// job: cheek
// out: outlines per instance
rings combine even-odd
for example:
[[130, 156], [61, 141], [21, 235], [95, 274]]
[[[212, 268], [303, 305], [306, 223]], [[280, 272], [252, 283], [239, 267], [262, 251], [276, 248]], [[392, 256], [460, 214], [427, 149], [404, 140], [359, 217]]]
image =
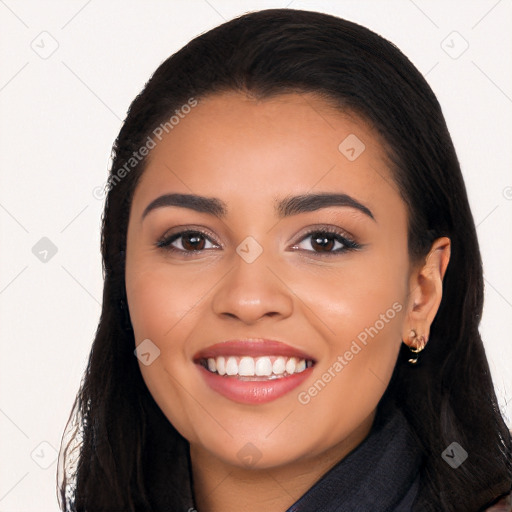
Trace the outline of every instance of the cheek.
[[147, 268], [143, 265], [127, 265], [126, 284], [128, 303], [136, 340], [153, 336], [156, 340], [165, 338], [178, 328], [178, 324], [182, 318], [192, 313], [195, 307], [200, 304], [202, 298], [206, 295], [209, 288], [208, 278], [192, 272], [181, 272], [169, 269], [169, 265], [154, 263]]
[[388, 334], [401, 336], [401, 311], [405, 310], [405, 302], [407, 290], [407, 277], [403, 265], [397, 264], [400, 259], [400, 255], [386, 256], [360, 253], [351, 257], [342, 268], [318, 268], [313, 271], [298, 271], [290, 274], [289, 287], [300, 297], [306, 299], [307, 307], [302, 310], [319, 328], [335, 349], [342, 349], [346, 343], [359, 337], [363, 342], [369, 330], [376, 336], [375, 329], [385, 338]]
[[322, 411], [331, 410], [333, 406], [341, 408], [335, 416], [358, 421], [374, 408], [384, 392], [393, 372], [401, 342], [401, 334], [405, 311], [405, 301], [407, 292], [405, 271], [407, 260], [399, 254], [376, 257], [368, 253], [365, 257], [360, 254], [346, 269], [326, 273], [323, 279], [321, 275], [311, 276], [300, 283], [298, 279], [293, 286], [299, 296], [308, 297], [307, 307], [304, 311], [327, 342], [325, 355], [319, 368], [316, 381], [299, 390], [298, 401], [308, 407], [313, 415], [322, 415]]
[[131, 320], [137, 345], [148, 338], [159, 349], [159, 354], [148, 366], [139, 362], [142, 377], [152, 396], [168, 419], [181, 434], [191, 440], [195, 440], [194, 422], [189, 418], [190, 405], [187, 401], [187, 395], [183, 393], [183, 385], [189, 377], [191, 363], [186, 341], [191, 331], [191, 323], [194, 319], [198, 303], [209, 287], [202, 284], [198, 278], [191, 279], [183, 273], [171, 271], [168, 265], [152, 262], [148, 264], [142, 260], [134, 261], [126, 265], [126, 289]]

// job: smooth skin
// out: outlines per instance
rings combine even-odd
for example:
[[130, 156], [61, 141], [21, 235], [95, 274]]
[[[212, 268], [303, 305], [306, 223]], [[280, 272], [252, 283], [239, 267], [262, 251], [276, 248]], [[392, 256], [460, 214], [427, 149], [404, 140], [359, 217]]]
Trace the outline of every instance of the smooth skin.
[[[379, 402], [390, 380], [402, 340], [411, 345], [411, 328], [428, 340], [430, 326], [441, 302], [442, 280], [450, 257], [450, 239], [436, 239], [426, 259], [413, 265], [407, 251], [407, 210], [387, 166], [383, 142], [374, 130], [357, 116], [341, 113], [313, 94], [291, 93], [260, 101], [236, 91], [206, 97], [156, 145], [134, 194], [128, 226], [126, 269], [126, 291], [137, 345], [149, 338], [161, 352], [149, 366], [139, 363], [145, 384], [170, 422], [190, 443], [195, 498], [199, 512], [285, 511], [326, 472], [367, 437]], [[246, 338], [264, 338], [282, 341], [312, 355], [317, 361], [309, 378], [299, 388], [271, 402], [258, 405], [238, 404], [208, 388], [192, 358], [198, 351], [218, 342]], [[273, 204], [284, 197], [313, 193], [344, 193], [370, 209], [374, 218], [350, 206], [333, 206], [279, 218]], [[309, 389], [348, 350], [359, 334], [377, 322], [395, 304], [396, 313], [307, 405], [298, 401], [298, 394]], [[144, 209], [157, 197], [171, 192], [220, 198], [228, 210], [224, 218], [177, 206], [161, 206], [143, 216]], [[310, 228], [332, 228], [359, 244], [359, 248], [337, 252], [344, 245], [332, 237], [326, 244], [307, 233]], [[366, 149], [352, 162], [337, 147], [351, 133], [364, 143]], [[250, 235], [264, 251], [249, 264], [235, 250]], [[207, 236], [180, 236], [170, 244], [176, 251], [157, 245], [164, 237], [187, 230], [206, 230]], [[239, 453], [250, 442], [254, 447], [254, 462], [249, 468]]]

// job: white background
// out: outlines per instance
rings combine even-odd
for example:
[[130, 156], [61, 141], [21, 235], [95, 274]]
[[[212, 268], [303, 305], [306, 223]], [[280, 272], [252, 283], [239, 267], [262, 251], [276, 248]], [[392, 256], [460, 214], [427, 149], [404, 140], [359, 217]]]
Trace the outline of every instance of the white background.
[[[512, 230], [512, 31], [512, 4], [511, 0], [449, 1], [255, 1], [197, 0], [187, 1], [32, 1], [0, 0], [0, 228], [0, 313], [1, 356], [0, 363], [0, 512], [57, 511], [55, 486], [56, 456], [64, 426], [82, 374], [99, 317], [102, 292], [99, 227], [103, 204], [92, 192], [106, 181], [111, 147], [130, 103], [159, 64], [195, 36], [241, 13], [271, 6], [325, 11], [363, 24], [395, 43], [426, 77], [440, 101], [460, 159], [481, 244], [486, 281], [485, 310], [481, 328], [496, 388], [507, 422], [512, 428]], [[50, 238], [58, 252], [44, 263], [31, 250], [42, 237]]]

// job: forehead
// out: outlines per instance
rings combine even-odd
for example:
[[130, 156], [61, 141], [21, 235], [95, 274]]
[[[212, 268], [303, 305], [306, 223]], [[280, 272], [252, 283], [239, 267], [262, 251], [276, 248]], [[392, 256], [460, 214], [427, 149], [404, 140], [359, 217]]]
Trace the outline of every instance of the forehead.
[[318, 96], [310, 93], [289, 93], [265, 99], [255, 99], [241, 93], [228, 92], [210, 96], [202, 100], [164, 134], [151, 151], [146, 168], [137, 188], [136, 195], [148, 199], [153, 195], [171, 190], [224, 197], [228, 200], [250, 202], [254, 204], [288, 194], [303, 194], [309, 191], [336, 191], [353, 194], [372, 202], [377, 199], [400, 200], [387, 163], [385, 143], [366, 121], [353, 114], [336, 109]]

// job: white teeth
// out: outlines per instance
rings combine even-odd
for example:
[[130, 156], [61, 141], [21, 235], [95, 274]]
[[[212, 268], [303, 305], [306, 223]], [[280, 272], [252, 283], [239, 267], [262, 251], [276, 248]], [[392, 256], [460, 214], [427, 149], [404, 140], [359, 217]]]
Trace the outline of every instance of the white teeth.
[[279, 375], [283, 374], [285, 371], [285, 358], [283, 357], [277, 357], [273, 365], [273, 370], [272, 370], [274, 374]]
[[221, 356], [216, 358], [217, 373], [222, 376], [226, 374], [225, 363], [225, 358]]
[[242, 357], [238, 366], [238, 374], [241, 376], [254, 376], [255, 374], [255, 363], [253, 358], [251, 357]]
[[203, 364], [211, 372], [222, 376], [226, 375], [230, 376], [251, 377], [268, 377], [275, 378], [282, 377], [296, 373], [300, 373], [314, 364], [312, 360], [299, 359], [295, 357], [271, 356], [262, 356], [254, 358], [249, 356], [230, 356], [228, 357], [220, 356], [215, 358], [211, 357], [203, 360]]
[[261, 357], [257, 359], [255, 366], [255, 374], [258, 376], [270, 376], [272, 373], [272, 364], [270, 360], [270, 358], [265, 356], [266, 357]]
[[286, 363], [285, 368], [287, 373], [292, 374], [295, 372], [296, 366], [296, 362], [295, 358], [290, 358]]
[[238, 365], [235, 357], [229, 357], [226, 363], [226, 374], [232, 376], [232, 375], [236, 375], [238, 372]]

